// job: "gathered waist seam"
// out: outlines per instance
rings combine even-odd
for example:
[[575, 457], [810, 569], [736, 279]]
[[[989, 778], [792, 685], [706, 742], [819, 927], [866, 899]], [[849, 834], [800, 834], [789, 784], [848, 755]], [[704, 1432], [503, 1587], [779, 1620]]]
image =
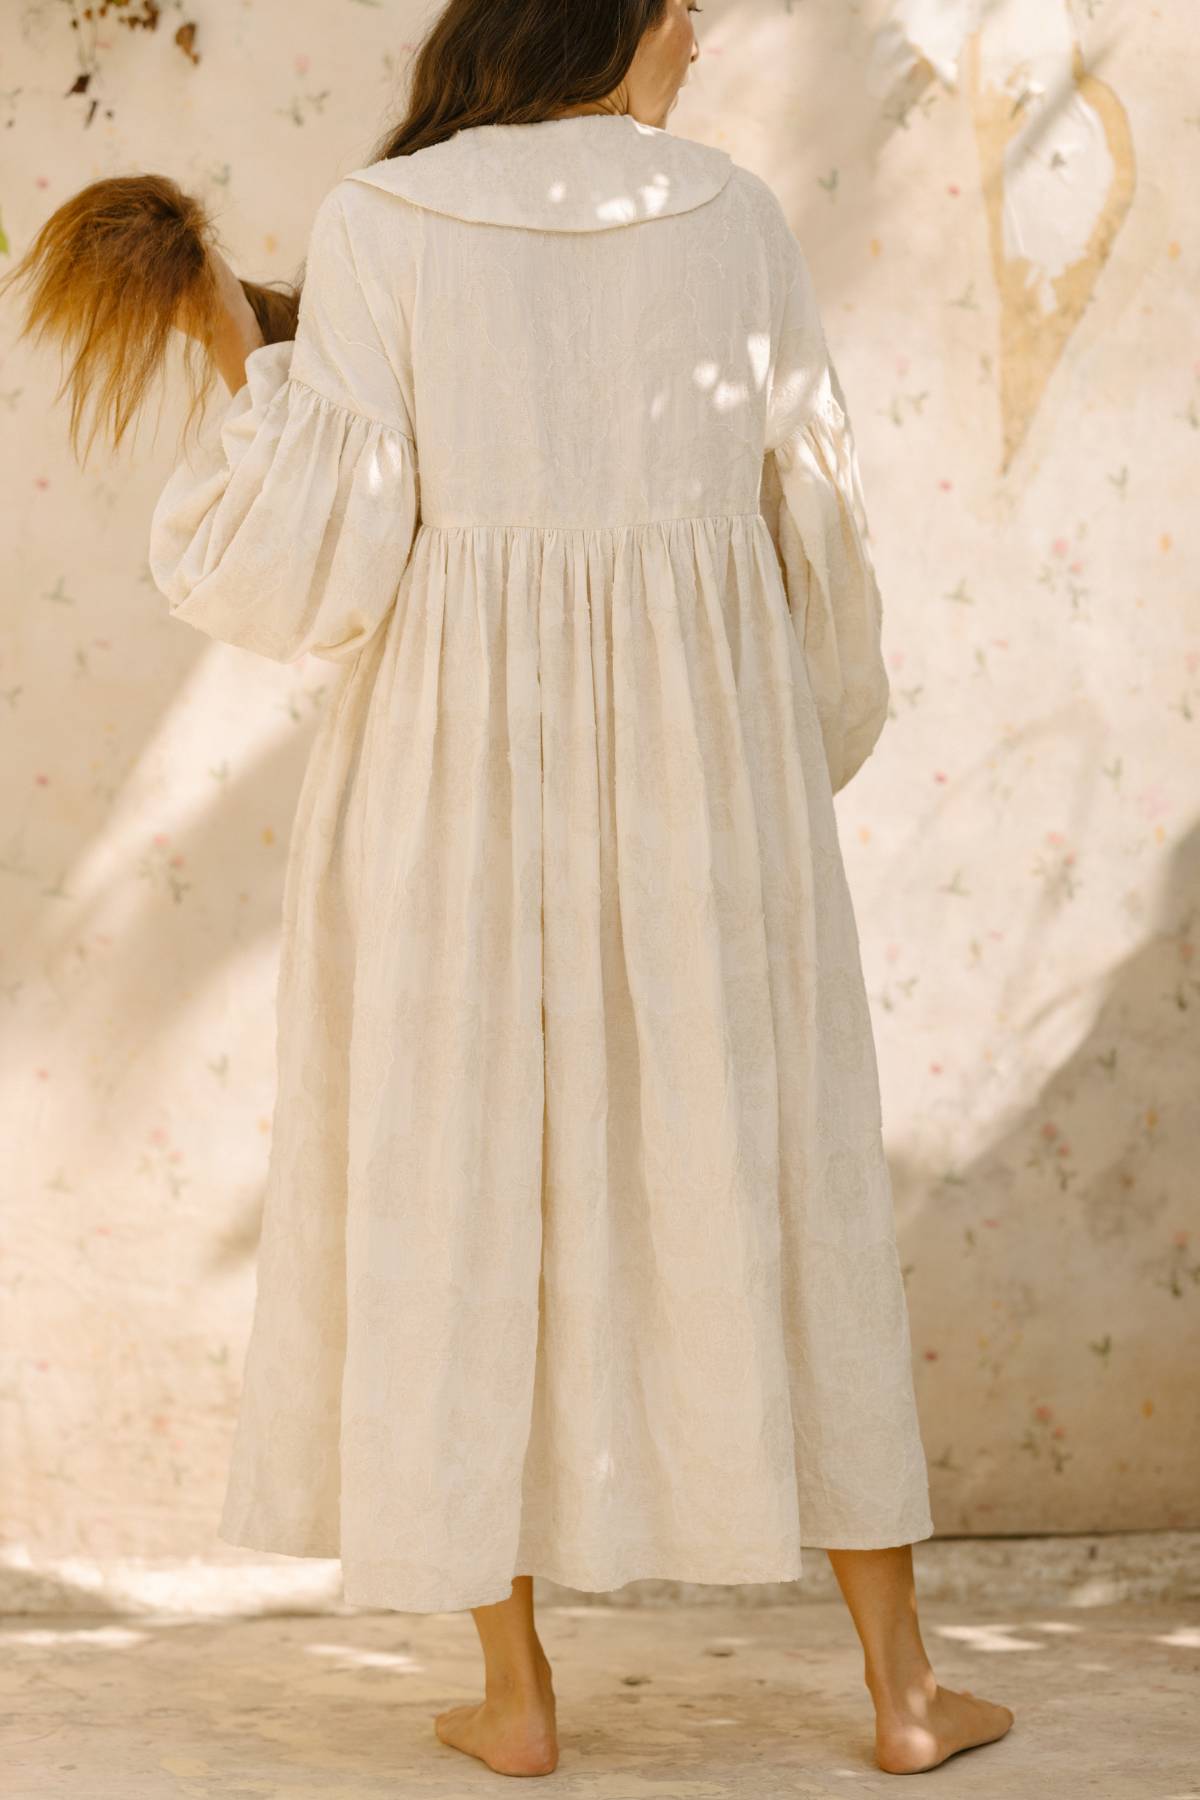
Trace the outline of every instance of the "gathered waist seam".
[[459, 521], [421, 517], [419, 528], [442, 532], [535, 532], [541, 534], [564, 532], [604, 535], [682, 524], [735, 522], [762, 518], [761, 508], [753, 508], [742, 511], [688, 515], [678, 515], [612, 524], [579, 524], [553, 521]]

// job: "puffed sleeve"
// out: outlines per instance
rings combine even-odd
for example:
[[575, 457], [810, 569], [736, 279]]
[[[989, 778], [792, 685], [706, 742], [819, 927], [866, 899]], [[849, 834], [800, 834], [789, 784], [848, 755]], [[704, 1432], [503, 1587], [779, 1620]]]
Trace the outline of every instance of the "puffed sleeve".
[[802, 644], [820, 724], [833, 792], [843, 788], [874, 749], [888, 714], [889, 684], [881, 648], [881, 599], [869, 548], [869, 533], [856, 448], [842, 387], [830, 356], [807, 263], [780, 210], [783, 234], [779, 256], [781, 295], [770, 363], [762, 502], [781, 563], [791, 616]]
[[340, 183], [318, 207], [308, 246], [295, 340], [262, 346], [247, 355], [245, 384], [230, 399], [214, 430], [207, 425], [197, 449], [174, 469], [155, 504], [150, 530], [148, 564], [175, 617], [211, 636], [281, 662], [294, 662], [307, 653], [336, 662], [353, 658], [381, 626], [395, 600], [418, 520], [419, 486], [413, 435], [394, 343], [389, 354], [378, 320], [378, 294], [360, 281]]

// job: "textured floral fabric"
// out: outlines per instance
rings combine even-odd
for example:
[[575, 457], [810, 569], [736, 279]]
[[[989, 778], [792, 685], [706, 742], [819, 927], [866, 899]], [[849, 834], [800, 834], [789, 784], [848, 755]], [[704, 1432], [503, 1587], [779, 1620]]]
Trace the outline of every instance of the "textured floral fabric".
[[518, 1572], [600, 1591], [646, 1575], [728, 1584], [798, 1578], [802, 1545], [876, 1548], [932, 1535], [870, 1018], [832, 799], [874, 747], [888, 711], [879, 611], [853, 440], [803, 256], [769, 187], [723, 153], [617, 115], [485, 127], [343, 178], [318, 208], [295, 343], [256, 350], [218, 428], [165, 485], [151, 524], [151, 569], [174, 614], [206, 633], [284, 661], [309, 653], [343, 665], [305, 772], [288, 862], [278, 1003], [279, 1080], [252, 1334], [220, 1536], [231, 1543], [302, 1556], [341, 1556], [347, 1600], [419, 1612], [503, 1600]]

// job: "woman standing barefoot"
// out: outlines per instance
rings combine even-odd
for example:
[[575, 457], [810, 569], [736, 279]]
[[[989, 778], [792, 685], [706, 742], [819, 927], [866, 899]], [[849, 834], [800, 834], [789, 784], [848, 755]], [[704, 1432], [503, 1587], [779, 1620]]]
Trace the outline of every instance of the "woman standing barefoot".
[[[485, 1655], [485, 1699], [438, 1715], [438, 1735], [506, 1773], [553, 1770], [559, 1753], [549, 1664], [536, 1637], [533, 1575], [607, 1591], [637, 1577], [740, 1583], [798, 1579], [802, 1545], [826, 1545], [864, 1647], [883, 1768], [923, 1769], [1003, 1733], [1009, 1709], [938, 1688], [920, 1641], [908, 1545], [933, 1533], [867, 999], [832, 799], [872, 753], [888, 707], [879, 597], [845, 403], [804, 256], [770, 187], [722, 150], [674, 136], [664, 124], [698, 49], [686, 0], [450, 0], [416, 58], [409, 111], [374, 160], [339, 181], [318, 208], [302, 292], [285, 298], [238, 280], [202, 236], [197, 206], [159, 177], [104, 184], [61, 211], [44, 257], [43, 313], [89, 326], [77, 384], [106, 349], [161, 330], [160, 301], [198, 335], [233, 393], [197, 460], [181, 462], [162, 491], [151, 523], [151, 571], [179, 620], [282, 661], [323, 657], [340, 673], [311, 753], [293, 829], [283, 904], [277, 1096], [254, 1321], [220, 1534], [228, 1542], [297, 1556], [340, 1556], [350, 1603], [419, 1612], [470, 1609]], [[131, 257], [121, 318], [91, 301], [98, 249], [158, 233], [156, 255]], [[74, 225], [100, 225], [72, 258]]]

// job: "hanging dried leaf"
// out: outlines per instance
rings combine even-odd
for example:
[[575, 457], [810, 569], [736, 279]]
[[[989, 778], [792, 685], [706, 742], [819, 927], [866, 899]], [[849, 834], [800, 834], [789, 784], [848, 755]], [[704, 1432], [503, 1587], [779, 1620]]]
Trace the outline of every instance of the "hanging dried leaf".
[[[122, 14], [116, 21], [131, 28], [142, 27], [149, 30], [156, 30], [161, 9], [157, 0], [143, 0], [143, 11], [139, 14]], [[107, 12], [110, 0], [104, 0], [100, 10], [102, 14]], [[125, 4], [127, 0], [116, 0], [116, 4]]]
[[[93, 76], [100, 77], [104, 68], [97, 23], [108, 15], [118, 25], [152, 31], [157, 29], [163, 10], [160, 0], [98, 0], [97, 4], [80, 5], [80, 0], [65, 0], [71, 9], [70, 28], [78, 33], [76, 42], [79, 59], [84, 68], [67, 91], [68, 95], [87, 94]], [[194, 65], [201, 59], [195, 48], [197, 24], [189, 19], [174, 32], [174, 42]], [[103, 98], [89, 95], [90, 103], [83, 123], [90, 126]], [[106, 116], [113, 117], [111, 109], [106, 109]]]

